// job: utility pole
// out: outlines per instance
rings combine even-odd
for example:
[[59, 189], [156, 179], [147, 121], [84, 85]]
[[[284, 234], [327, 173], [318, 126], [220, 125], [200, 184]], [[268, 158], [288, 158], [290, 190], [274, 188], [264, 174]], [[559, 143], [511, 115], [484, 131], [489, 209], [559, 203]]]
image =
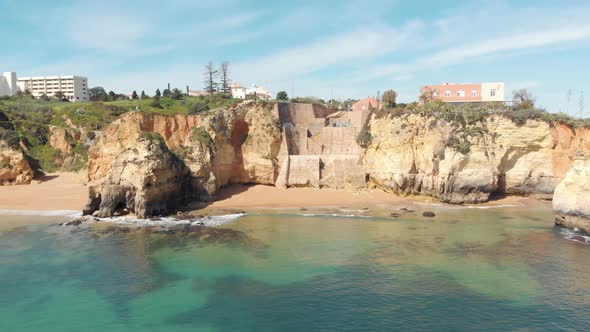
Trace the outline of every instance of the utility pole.
[[571, 97], [572, 91], [571, 89], [568, 89], [566, 96], [566, 113], [569, 114], [570, 106]]
[[185, 97], [186, 109], [188, 115], [189, 109], [189, 87], [187, 84], [186, 89], [186, 99]]
[[583, 119], [584, 117], [584, 90], [580, 90], [580, 119]]

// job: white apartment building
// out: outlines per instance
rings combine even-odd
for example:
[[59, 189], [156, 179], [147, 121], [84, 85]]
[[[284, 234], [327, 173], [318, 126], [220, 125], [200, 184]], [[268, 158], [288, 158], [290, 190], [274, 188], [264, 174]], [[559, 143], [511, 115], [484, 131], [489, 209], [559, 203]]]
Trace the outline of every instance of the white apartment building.
[[76, 76], [47, 76], [45, 77], [28, 77], [18, 78], [17, 81], [18, 89], [24, 91], [29, 90], [35, 98], [39, 98], [44, 94], [50, 97], [54, 96], [56, 92], [61, 91], [67, 99], [73, 102], [82, 101], [89, 101], [88, 80], [86, 77]]
[[0, 78], [0, 97], [8, 96], [12, 96], [16, 94], [18, 90], [17, 81], [17, 76], [15, 72], [4, 72]]
[[261, 99], [268, 100], [272, 97], [269, 91], [265, 89], [265, 88], [261, 86], [253, 85], [252, 88], [247, 88], [238, 83], [231, 83], [230, 86], [231, 93], [233, 98], [242, 99], [246, 99], [246, 97], [250, 95], [254, 95]]

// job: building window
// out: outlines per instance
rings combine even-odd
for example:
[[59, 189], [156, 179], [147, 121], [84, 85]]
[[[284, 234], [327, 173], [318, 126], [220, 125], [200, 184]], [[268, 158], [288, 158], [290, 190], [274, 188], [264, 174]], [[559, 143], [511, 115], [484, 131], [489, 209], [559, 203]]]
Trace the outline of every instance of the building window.
[[495, 97], [496, 95], [496, 89], [491, 89], [490, 91], [490, 95], [491, 97]]
[[465, 95], [464, 91], [457, 91], [456, 95], [458, 96], [456, 97], [464, 97]]
[[445, 91], [445, 97], [450, 97], [451, 96], [451, 92], [449, 91]]
[[438, 97], [438, 91], [434, 91], [433, 94], [434, 97]]
[[472, 97], [476, 97], [477, 95], [477, 91], [476, 90], [472, 90], [471, 95]]

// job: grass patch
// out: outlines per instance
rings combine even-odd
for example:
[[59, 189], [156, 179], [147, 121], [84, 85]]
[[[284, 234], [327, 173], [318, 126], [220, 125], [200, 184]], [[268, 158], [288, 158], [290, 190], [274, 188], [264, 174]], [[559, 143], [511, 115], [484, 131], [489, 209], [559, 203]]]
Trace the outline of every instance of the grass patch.
[[30, 151], [29, 156], [34, 159], [42, 170], [46, 172], [54, 172], [60, 169], [61, 165], [62, 157], [60, 151], [48, 145], [38, 145], [30, 148], [29, 151]]

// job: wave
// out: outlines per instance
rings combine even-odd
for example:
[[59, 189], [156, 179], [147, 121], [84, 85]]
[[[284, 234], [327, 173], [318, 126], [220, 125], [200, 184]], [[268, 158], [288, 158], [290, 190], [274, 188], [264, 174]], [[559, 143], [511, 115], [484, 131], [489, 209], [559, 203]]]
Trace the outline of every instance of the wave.
[[560, 231], [561, 234], [564, 235], [566, 240], [572, 241], [588, 245], [590, 245], [590, 236], [585, 235], [581, 233], [579, 229], [575, 228], [572, 230], [573, 229], [562, 228]]
[[246, 215], [246, 213], [236, 213], [238, 214], [233, 214], [210, 216], [199, 218], [186, 219], [182, 220], [175, 217], [166, 217], [147, 219], [142, 219], [124, 216], [123, 217], [97, 218], [101, 221], [104, 222], [127, 225], [144, 226], [170, 226], [192, 224], [201, 224], [205, 226], [219, 226], [240, 218]]
[[527, 206], [523, 204], [509, 204], [491, 205], [487, 205], [483, 206], [479, 205], [455, 205], [440, 203], [429, 203], [417, 202], [414, 204], [425, 206], [434, 207], [442, 209], [490, 209], [499, 208], [520, 207]]
[[330, 217], [351, 218], [376, 218], [372, 216], [363, 215], [347, 214], [341, 214], [333, 213], [335, 214], [323, 213], [297, 213], [296, 215], [302, 216], [305, 217]]
[[40, 211], [32, 210], [0, 210], [0, 215], [9, 215], [32, 216], [44, 216], [55, 217], [59, 216], [76, 218], [82, 216], [82, 214], [80, 211], [72, 210], [43, 210], [45, 211], [39, 210]]

